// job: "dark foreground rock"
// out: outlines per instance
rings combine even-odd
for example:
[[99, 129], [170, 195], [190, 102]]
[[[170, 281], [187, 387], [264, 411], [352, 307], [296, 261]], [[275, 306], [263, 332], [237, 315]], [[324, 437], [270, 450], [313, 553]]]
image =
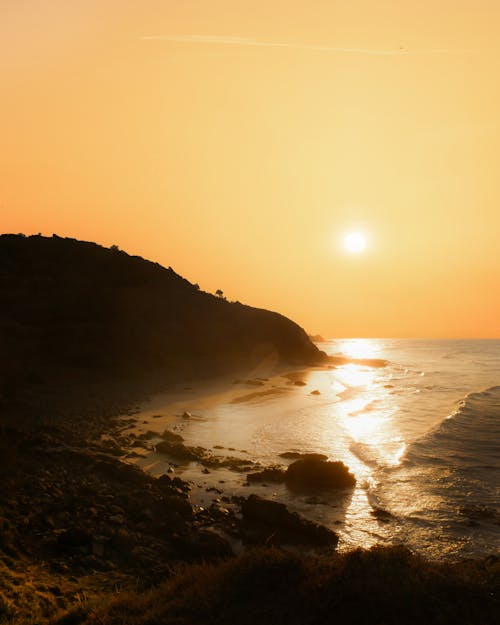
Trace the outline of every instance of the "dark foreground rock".
[[264, 499], [256, 495], [251, 495], [241, 502], [242, 521], [241, 526], [242, 536], [246, 543], [255, 544], [279, 545], [283, 544], [319, 546], [336, 546], [339, 537], [332, 531], [325, 527], [307, 520], [295, 513], [289, 511], [284, 504]]
[[140, 571], [143, 579], [157, 579], [169, 574], [172, 563], [178, 561], [206, 560], [231, 554], [231, 548], [219, 537], [204, 534], [204, 526], [214, 521], [207, 517], [202, 524], [197, 519], [187, 497], [190, 485], [177, 477], [172, 479], [166, 475], [156, 479], [132, 465], [125, 464], [111, 455], [93, 449], [70, 446], [54, 434], [23, 434], [4, 429], [3, 436], [11, 438], [11, 447], [15, 447], [15, 466], [0, 468], [0, 482], [2, 493], [0, 512], [0, 528], [10, 529], [0, 537], [0, 550], [16, 556], [21, 553], [35, 561], [44, 561], [55, 570], [69, 570], [76, 576], [95, 569], [104, 570], [119, 568], [122, 572], [133, 575]]

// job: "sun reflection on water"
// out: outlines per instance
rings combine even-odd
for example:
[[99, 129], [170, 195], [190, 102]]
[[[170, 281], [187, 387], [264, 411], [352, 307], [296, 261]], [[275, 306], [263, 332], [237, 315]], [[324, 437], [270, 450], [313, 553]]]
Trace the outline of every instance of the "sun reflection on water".
[[348, 364], [337, 368], [335, 371], [335, 378], [346, 387], [355, 387], [372, 385], [376, 377], [374, 370], [354, 364]]
[[[345, 540], [353, 540], [367, 547], [378, 540], [383, 539], [383, 532], [376, 513], [382, 504], [374, 494], [377, 487], [376, 480], [377, 470], [382, 467], [391, 468], [400, 464], [406, 450], [406, 443], [398, 425], [398, 416], [399, 408], [397, 396], [392, 393], [388, 384], [391, 373], [384, 369], [367, 366], [359, 363], [348, 363], [331, 370], [332, 389], [333, 401], [330, 408], [333, 428], [335, 423], [343, 429], [343, 448], [341, 455], [344, 461], [357, 478], [357, 484], [345, 513], [346, 527]], [[346, 356], [361, 359], [379, 357], [380, 351], [377, 341], [357, 339], [341, 342], [338, 346]], [[357, 531], [360, 526], [363, 530]]]
[[[366, 479], [374, 465], [395, 466], [399, 464], [405, 452], [406, 445], [397, 424], [398, 407], [395, 396], [391, 394], [386, 385], [386, 375], [379, 369], [358, 364], [351, 363], [334, 368], [331, 373], [332, 379], [331, 389], [336, 395], [331, 408], [333, 420], [341, 425], [345, 433], [345, 447], [351, 457], [352, 470], [360, 477]], [[351, 339], [343, 342], [343, 352], [358, 357], [370, 357], [378, 354], [377, 342], [370, 339]]]
[[343, 420], [343, 424], [355, 442], [366, 442], [371, 441], [373, 436], [380, 425], [380, 415], [361, 414], [361, 415], [354, 417], [348, 417]]
[[374, 358], [379, 356], [383, 346], [375, 339], [361, 338], [353, 338], [351, 339], [343, 339], [336, 342], [336, 348], [344, 355], [351, 358]]

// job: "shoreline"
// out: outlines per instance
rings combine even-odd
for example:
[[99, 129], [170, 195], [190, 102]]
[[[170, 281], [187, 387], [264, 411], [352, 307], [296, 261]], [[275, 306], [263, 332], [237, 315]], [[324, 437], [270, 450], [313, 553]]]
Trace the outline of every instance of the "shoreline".
[[[171, 577], [174, 566], [201, 562], [238, 562], [238, 557], [230, 553], [240, 550], [243, 558], [251, 557], [247, 547], [238, 548], [237, 502], [221, 493], [213, 492], [213, 500], [206, 506], [193, 506], [189, 496], [189, 485], [181, 477], [154, 477], [122, 460], [128, 449], [120, 444], [129, 437], [129, 428], [138, 418], [136, 410], [144, 404], [154, 413], [161, 398], [170, 397], [170, 406], [179, 406], [187, 398], [203, 401], [206, 408], [223, 398], [250, 395], [268, 387], [253, 384], [257, 378], [247, 375], [242, 384], [233, 384], [238, 374], [210, 380], [193, 380], [152, 396], [138, 384], [125, 392], [115, 387], [106, 395], [103, 383], [95, 386], [94, 408], [85, 407], [86, 420], [75, 424], [72, 415], [78, 414], [79, 398], [75, 388], [62, 403], [60, 416], [48, 422], [42, 420], [30, 433], [28, 425], [36, 422], [36, 415], [30, 414], [20, 431], [4, 425], [3, 445], [11, 443], [11, 458], [6, 457], [0, 473], [3, 487], [0, 563], [6, 575], [0, 591], [0, 605], [10, 606], [13, 623], [23, 623], [27, 615], [39, 612], [39, 623], [50, 623], [57, 613], [72, 613], [78, 606], [75, 596], [87, 596], [86, 609], [93, 611], [93, 602], [114, 595], [116, 586], [137, 592], [137, 578], [142, 577], [141, 587], [146, 590]], [[305, 368], [282, 367], [280, 377], [294, 388]], [[27, 574], [37, 582], [28, 588], [24, 599], [14, 599], [16, 586]], [[351, 556], [323, 548], [319, 550], [333, 560]], [[300, 558], [315, 558], [308, 548], [299, 548]], [[451, 566], [466, 567], [466, 561], [460, 561]], [[479, 568], [487, 560], [476, 560]], [[446, 566], [428, 562], [428, 566]], [[83, 405], [90, 405], [87, 396]]]
[[[479, 553], [461, 554], [443, 543], [443, 548], [436, 542], [420, 550], [417, 543], [403, 542], [398, 538], [404, 533], [405, 519], [373, 494], [367, 481], [359, 478], [352, 503], [353, 490], [342, 499], [335, 493], [326, 493], [319, 496], [296, 495], [282, 484], [266, 481], [248, 483], [247, 474], [277, 466], [284, 471], [291, 462], [278, 456], [278, 452], [325, 453], [321, 448], [270, 447], [273, 457], [263, 458], [262, 451], [240, 441], [233, 443], [226, 432], [233, 422], [237, 430], [241, 424], [245, 432], [246, 405], [251, 411], [258, 410], [270, 422], [279, 417], [280, 395], [268, 394], [277, 390], [286, 394], [288, 402], [294, 403], [293, 392], [299, 401], [301, 395], [310, 395], [315, 385], [315, 379], [303, 386], [296, 386], [290, 382], [303, 382], [314, 369], [298, 368], [292, 372], [285, 366], [280, 375], [264, 380], [247, 379], [235, 385], [231, 376], [215, 385], [209, 383], [182, 393], [162, 395], [153, 402], [142, 406], [143, 410], [134, 416], [135, 422], [128, 431], [144, 436], [149, 433], [147, 444], [149, 449], [129, 447], [129, 461], [156, 477], [166, 474], [177, 475], [191, 484], [190, 501], [197, 508], [209, 507], [223, 498], [227, 506], [232, 497], [246, 497], [251, 493], [283, 503], [291, 510], [314, 522], [321, 524], [337, 532], [340, 537], [339, 550], [346, 551], [359, 547], [368, 548], [375, 545], [409, 544], [414, 551], [423, 557], [438, 561], [458, 562], [468, 558], [481, 558], [495, 552], [494, 544], [490, 550], [481, 549]], [[166, 450], [156, 451], [154, 446], [162, 444], [164, 431], [181, 436], [185, 445], [194, 446], [200, 451], [200, 457], [171, 456]], [[229, 456], [237, 461], [224, 465], [211, 460], [223, 461]], [[312, 398], [310, 406], [319, 407], [322, 397]], [[332, 453], [328, 458], [334, 461], [344, 457]], [[191, 419], [182, 419], [184, 411], [191, 411]], [[233, 419], [231, 406], [240, 407]], [[248, 415], [250, 421], [254, 420], [253, 412]], [[217, 432], [224, 434], [222, 439], [217, 436]]]

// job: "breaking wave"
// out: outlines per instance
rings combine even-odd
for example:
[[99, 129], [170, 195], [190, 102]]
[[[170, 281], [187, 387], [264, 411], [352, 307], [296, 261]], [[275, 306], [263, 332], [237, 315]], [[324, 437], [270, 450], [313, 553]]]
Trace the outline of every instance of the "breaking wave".
[[405, 460], [411, 463], [421, 463], [444, 464], [458, 468], [495, 469], [500, 469], [500, 386], [495, 386], [480, 392], [471, 393], [462, 400], [455, 411], [435, 428], [412, 444], [408, 449]]

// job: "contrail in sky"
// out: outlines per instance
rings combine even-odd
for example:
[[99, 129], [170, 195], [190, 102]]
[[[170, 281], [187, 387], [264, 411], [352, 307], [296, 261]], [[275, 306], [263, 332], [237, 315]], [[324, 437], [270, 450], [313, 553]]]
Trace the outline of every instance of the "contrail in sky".
[[449, 49], [445, 48], [427, 49], [408, 49], [403, 47], [390, 49], [381, 49], [320, 46], [284, 42], [262, 41], [250, 38], [210, 35], [179, 35], [158, 34], [154, 35], [144, 35], [139, 37], [139, 39], [149, 41], [163, 41], [183, 43], [191, 43], [249, 47], [284, 48], [301, 50], [343, 54], [361, 54], [383, 56], [408, 55], [445, 54], [459, 54], [464, 53], [477, 52], [477, 50], [469, 49]]

